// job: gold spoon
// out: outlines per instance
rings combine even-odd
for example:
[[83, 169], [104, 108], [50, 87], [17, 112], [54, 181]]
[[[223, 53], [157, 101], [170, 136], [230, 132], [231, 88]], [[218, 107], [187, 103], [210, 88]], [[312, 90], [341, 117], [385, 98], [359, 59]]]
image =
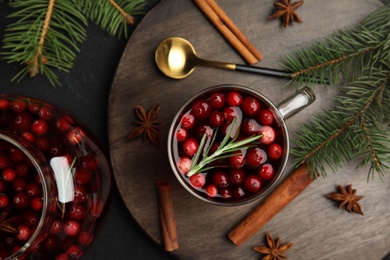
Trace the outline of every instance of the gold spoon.
[[[291, 72], [267, 68], [258, 67], [222, 62], [206, 60], [198, 57], [192, 44], [188, 41], [179, 37], [172, 37], [166, 39], [160, 43], [155, 52], [155, 61], [159, 69], [167, 76], [176, 79], [182, 79], [190, 75], [197, 65], [203, 66], [220, 68], [224, 69], [242, 71], [277, 77], [287, 78], [291, 78]], [[328, 80], [316, 78], [316, 82], [323, 83]]]

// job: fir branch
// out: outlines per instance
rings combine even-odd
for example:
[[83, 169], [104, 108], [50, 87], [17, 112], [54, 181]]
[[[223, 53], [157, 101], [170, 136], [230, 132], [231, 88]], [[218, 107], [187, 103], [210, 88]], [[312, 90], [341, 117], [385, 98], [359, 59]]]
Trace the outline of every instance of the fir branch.
[[74, 1], [60, 0], [14, 0], [8, 4], [16, 10], [8, 17], [17, 21], [6, 26], [6, 32], [3, 39], [3, 57], [9, 62], [15, 62], [26, 66], [15, 76], [13, 80], [21, 80], [25, 75], [35, 76], [38, 74], [45, 74], [53, 85], [59, 84], [57, 77], [51, 69], [52, 68], [67, 72], [72, 68], [76, 54], [79, 50], [77, 44], [85, 40], [85, 28], [87, 21], [81, 12], [77, 9]]
[[105, 31], [106, 31], [111, 35], [116, 35], [119, 37], [123, 35], [126, 37], [128, 36], [128, 25], [133, 25], [135, 21], [134, 15], [140, 15], [145, 13], [145, 0], [80, 0], [79, 5], [81, 9], [85, 13], [86, 17], [98, 25]]
[[293, 71], [291, 83], [297, 82], [299, 86], [308, 82], [311, 77], [318, 77], [322, 79], [328, 78], [332, 86], [341, 82], [339, 75], [340, 73], [346, 81], [353, 80], [362, 75], [363, 67], [372, 67], [381, 60], [386, 59], [388, 60], [390, 55], [389, 49], [390, 41], [390, 5], [386, 5], [368, 16], [362, 23], [351, 29], [342, 30], [335, 33], [323, 41], [315, 43], [313, 46], [297, 50], [295, 54], [286, 55], [285, 66], [288, 70]]

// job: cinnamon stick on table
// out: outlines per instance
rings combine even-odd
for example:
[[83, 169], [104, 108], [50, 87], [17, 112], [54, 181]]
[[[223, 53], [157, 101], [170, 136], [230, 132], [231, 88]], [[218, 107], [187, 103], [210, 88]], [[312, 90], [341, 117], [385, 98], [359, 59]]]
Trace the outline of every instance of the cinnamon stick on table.
[[161, 228], [163, 238], [164, 248], [167, 251], [173, 251], [179, 248], [178, 240], [177, 236], [176, 223], [174, 214], [172, 198], [171, 193], [171, 185], [167, 183], [161, 181], [157, 181], [157, 187], [159, 202], [159, 209]]
[[258, 62], [263, 58], [262, 54], [258, 51], [246, 37], [218, 4], [213, 0], [194, 0], [194, 1], [202, 12], [204, 13], [211, 22], [225, 38], [247, 62], [252, 65]]
[[228, 237], [234, 244], [238, 245], [242, 244], [253, 235], [270, 220], [290, 202], [315, 180], [307, 173], [307, 169], [305, 163], [299, 167], [291, 174], [258, 206], [235, 227], [228, 233]]

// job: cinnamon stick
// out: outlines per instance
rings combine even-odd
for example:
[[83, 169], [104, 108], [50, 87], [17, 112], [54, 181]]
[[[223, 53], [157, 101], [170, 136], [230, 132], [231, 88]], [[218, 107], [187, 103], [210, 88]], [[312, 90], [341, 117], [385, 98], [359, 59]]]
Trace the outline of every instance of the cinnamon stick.
[[299, 167], [291, 174], [258, 206], [250, 213], [235, 227], [228, 233], [228, 237], [234, 244], [238, 245], [242, 244], [253, 235], [270, 220], [290, 202], [315, 180], [307, 173], [307, 169], [305, 163]]
[[167, 251], [173, 251], [179, 248], [178, 240], [177, 236], [176, 223], [174, 214], [172, 198], [171, 193], [171, 185], [167, 183], [161, 181], [157, 181], [157, 187], [159, 202], [159, 209], [161, 229], [163, 238], [164, 248]]
[[236, 25], [218, 4], [213, 0], [193, 0], [199, 8], [210, 21], [224, 37], [249, 64], [254, 64], [261, 60], [263, 57], [262, 55], [239, 29]]

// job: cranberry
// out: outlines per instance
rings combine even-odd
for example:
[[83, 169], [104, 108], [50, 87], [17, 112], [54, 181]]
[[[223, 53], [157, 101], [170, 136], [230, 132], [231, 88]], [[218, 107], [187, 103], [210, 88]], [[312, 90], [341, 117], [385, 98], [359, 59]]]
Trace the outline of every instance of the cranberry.
[[25, 208], [29, 205], [30, 201], [30, 199], [26, 192], [19, 192], [15, 194], [13, 199], [13, 203], [16, 208], [21, 209]]
[[31, 200], [30, 204], [30, 208], [36, 211], [38, 211], [42, 210], [43, 206], [43, 200], [42, 198], [37, 196], [38, 197], [33, 197]]
[[54, 157], [60, 156], [62, 153], [62, 145], [60, 143], [56, 142], [49, 142], [49, 149], [48, 149], [51, 156]]
[[209, 100], [211, 107], [215, 109], [219, 109], [223, 107], [224, 107], [226, 98], [225, 99], [225, 95], [219, 92], [215, 92], [210, 95], [210, 99]]
[[72, 237], [78, 235], [80, 231], [80, 226], [79, 222], [78, 222], [74, 220], [69, 220], [64, 224], [63, 229], [65, 234]]
[[81, 244], [87, 244], [91, 243], [93, 239], [93, 235], [87, 232], [83, 231], [84, 232], [81, 232], [78, 238], [78, 242]]
[[37, 212], [29, 210], [23, 212], [22, 216], [23, 222], [26, 226], [33, 227], [37, 225], [39, 221], [40, 217]]
[[234, 168], [230, 170], [229, 175], [229, 179], [232, 184], [236, 185], [240, 185], [244, 182], [246, 174], [245, 173], [241, 168]]
[[272, 112], [268, 109], [264, 109], [260, 111], [259, 116], [259, 120], [262, 125], [271, 125], [274, 121], [274, 116]]
[[32, 133], [28, 131], [25, 131], [21, 133], [21, 136], [28, 141], [32, 143], [35, 141], [35, 137]]
[[250, 166], [254, 168], [256, 168], [265, 163], [267, 159], [267, 155], [265, 151], [262, 149], [258, 147], [250, 148], [246, 155], [246, 163]]
[[242, 124], [242, 128], [241, 129], [244, 134], [248, 136], [256, 135], [260, 129], [261, 127], [261, 126], [256, 120], [252, 119], [245, 119]]
[[182, 174], [184, 174], [188, 173], [189, 169], [190, 169], [192, 164], [192, 160], [190, 158], [186, 157], [181, 157], [177, 163], [177, 166], [179, 170]]
[[9, 204], [9, 199], [6, 195], [2, 194], [0, 194], [0, 209], [2, 209], [6, 208]]
[[224, 122], [223, 114], [220, 112], [216, 110], [215, 110], [211, 112], [209, 118], [210, 125], [216, 127], [222, 126], [222, 125]]
[[181, 119], [181, 127], [185, 129], [189, 129], [193, 127], [195, 124], [195, 118], [192, 114], [186, 113], [188, 114], [183, 115]]
[[245, 190], [242, 187], [238, 186], [239, 187], [234, 187], [232, 190], [232, 197], [236, 199], [240, 199], [243, 198], [246, 194]]
[[77, 202], [81, 202], [79, 203], [86, 201], [87, 197], [87, 193], [83, 185], [76, 184], [74, 192], [74, 201]]
[[241, 151], [240, 154], [239, 154], [229, 157], [229, 161], [230, 165], [234, 168], [240, 168], [244, 166], [245, 164], [245, 157], [243, 153]]
[[30, 170], [30, 168], [27, 164], [27, 163], [22, 162], [18, 164], [15, 167], [15, 171], [18, 176], [23, 177], [27, 176]]
[[224, 198], [226, 198], [224, 199], [230, 198], [232, 197], [232, 193], [230, 189], [228, 188], [223, 188], [219, 190], [219, 194]]
[[229, 180], [228, 176], [225, 172], [221, 171], [217, 171], [213, 174], [212, 179], [213, 183], [219, 188], [224, 188], [228, 186], [229, 184]]
[[42, 151], [48, 151], [50, 147], [50, 144], [48, 139], [44, 137], [39, 137], [35, 138], [34, 144], [38, 147], [37, 148], [41, 150]]
[[192, 175], [189, 179], [192, 186], [196, 188], [202, 188], [206, 181], [205, 175], [201, 173], [197, 173], [197, 174]]
[[11, 182], [15, 180], [16, 176], [17, 176], [15, 170], [12, 168], [4, 168], [2, 172], [2, 176], [3, 180], [8, 181], [6, 182]]
[[213, 184], [208, 184], [205, 189], [206, 194], [210, 197], [216, 197], [218, 193], [218, 188]]
[[69, 121], [64, 118], [60, 118], [56, 121], [55, 125], [59, 130], [64, 132], [68, 130], [68, 128], [69, 130], [71, 126], [69, 122]]
[[178, 142], [181, 142], [187, 139], [188, 137], [188, 132], [187, 130], [183, 128], [179, 128], [176, 132], [176, 138]]
[[75, 220], [79, 220], [79, 221], [84, 219], [86, 215], [87, 212], [85, 207], [79, 204], [73, 204], [69, 209], [67, 216], [71, 219]]
[[49, 108], [45, 107], [41, 107], [38, 112], [38, 116], [42, 119], [46, 121], [50, 119], [52, 116], [52, 112]]
[[39, 109], [40, 109], [40, 105], [36, 104], [38, 103], [32, 103], [31, 101], [28, 105], [28, 109], [31, 113], [35, 114], [38, 113]]
[[282, 154], [282, 148], [279, 144], [275, 143], [273, 143], [269, 145], [268, 150], [268, 154], [270, 158], [275, 160], [280, 158]]
[[274, 175], [274, 170], [272, 165], [268, 163], [267, 164], [263, 164], [259, 170], [259, 174], [258, 174], [261, 180], [267, 181], [272, 179]]
[[13, 162], [17, 162], [15, 163], [21, 162], [23, 161], [25, 156], [24, 157], [24, 153], [19, 149], [13, 148], [11, 148], [9, 154], [10, 160]]
[[257, 114], [260, 110], [260, 103], [256, 98], [249, 96], [243, 99], [241, 106], [243, 113], [249, 116], [253, 116]]
[[30, 127], [32, 122], [32, 118], [29, 113], [23, 112], [15, 116], [14, 123], [16, 128], [21, 131], [25, 131], [29, 130]]
[[193, 138], [189, 138], [184, 142], [182, 147], [185, 154], [191, 157], [194, 156], [198, 149], [199, 145], [198, 141]]
[[[37, 196], [41, 194], [42, 188], [40, 184], [36, 182], [30, 182], [32, 183], [28, 183], [26, 187], [26, 191], [29, 196], [33, 197]], [[37, 176], [39, 176], [38, 174]]]
[[46, 238], [44, 240], [42, 244], [44, 249], [50, 252], [54, 252], [54, 251], [58, 250], [60, 241], [58, 237], [52, 234], [48, 234]]
[[76, 258], [79, 252], [80, 252], [80, 248], [76, 245], [73, 245], [69, 247], [66, 251], [66, 252], [72, 259]]
[[206, 133], [207, 138], [212, 138], [214, 131], [210, 126], [206, 125], [200, 125], [196, 130], [196, 138], [198, 138], [198, 140], [201, 140]]
[[0, 110], [4, 110], [8, 109], [9, 105], [9, 101], [5, 99], [0, 99]]
[[15, 112], [16, 113], [23, 113], [21, 112], [25, 111], [27, 105], [26, 104], [26, 103], [21, 100], [14, 100], [12, 101], [11, 101], [9, 106], [11, 110]]
[[8, 157], [3, 155], [0, 155], [0, 170], [1, 170], [7, 167], [9, 163]]
[[[241, 110], [237, 107], [228, 107], [223, 110], [223, 114], [224, 118], [227, 123], [231, 123], [235, 117], [236, 119], [237, 117], [237, 121], [238, 121], [242, 118], [242, 114]], [[237, 122], [236, 123], [237, 125]]]
[[17, 227], [17, 229], [16, 238], [21, 241], [25, 241], [30, 238], [31, 234], [31, 231], [29, 227], [25, 225], [21, 225]]
[[13, 185], [13, 189], [18, 192], [24, 191], [27, 185], [26, 179], [24, 178], [19, 177], [15, 178], [15, 179], [12, 184]]
[[[83, 168], [89, 170], [94, 170], [98, 167], [98, 163], [95, 156], [91, 154], [89, 154], [82, 157], [81, 156], [81, 161], [80, 163]], [[73, 159], [72, 160], [73, 162]], [[68, 161], [69, 163], [69, 160]]]
[[191, 114], [197, 119], [201, 120], [205, 119], [209, 116], [211, 112], [211, 108], [208, 102], [204, 100], [200, 100], [196, 101], [191, 110]]
[[82, 130], [76, 127], [72, 127], [68, 132], [67, 137], [68, 142], [73, 145], [76, 145], [80, 143], [84, 136], [85, 135]]
[[86, 184], [90, 182], [92, 178], [92, 172], [88, 170], [84, 169], [77, 169], [74, 176], [75, 180], [78, 184]]
[[62, 253], [56, 256], [55, 260], [69, 260], [70, 259], [67, 253], [65, 252], [66, 253]]
[[262, 183], [259, 177], [252, 175], [251, 175], [246, 178], [244, 183], [245, 187], [249, 192], [254, 193], [258, 192], [261, 189]]
[[264, 126], [259, 130], [258, 134], [264, 135], [260, 138], [260, 142], [266, 145], [270, 144], [275, 140], [275, 136], [276, 136], [275, 132], [273, 128], [269, 126]]
[[47, 124], [44, 120], [38, 119], [36, 120], [34, 120], [31, 126], [31, 132], [37, 136], [42, 136], [46, 134], [48, 129], [48, 125]]
[[229, 106], [240, 106], [242, 102], [242, 96], [239, 92], [235, 91], [232, 91], [227, 94], [226, 100]]
[[63, 227], [62, 221], [60, 220], [54, 220], [50, 229], [50, 233], [55, 234], [57, 234], [61, 232]]

